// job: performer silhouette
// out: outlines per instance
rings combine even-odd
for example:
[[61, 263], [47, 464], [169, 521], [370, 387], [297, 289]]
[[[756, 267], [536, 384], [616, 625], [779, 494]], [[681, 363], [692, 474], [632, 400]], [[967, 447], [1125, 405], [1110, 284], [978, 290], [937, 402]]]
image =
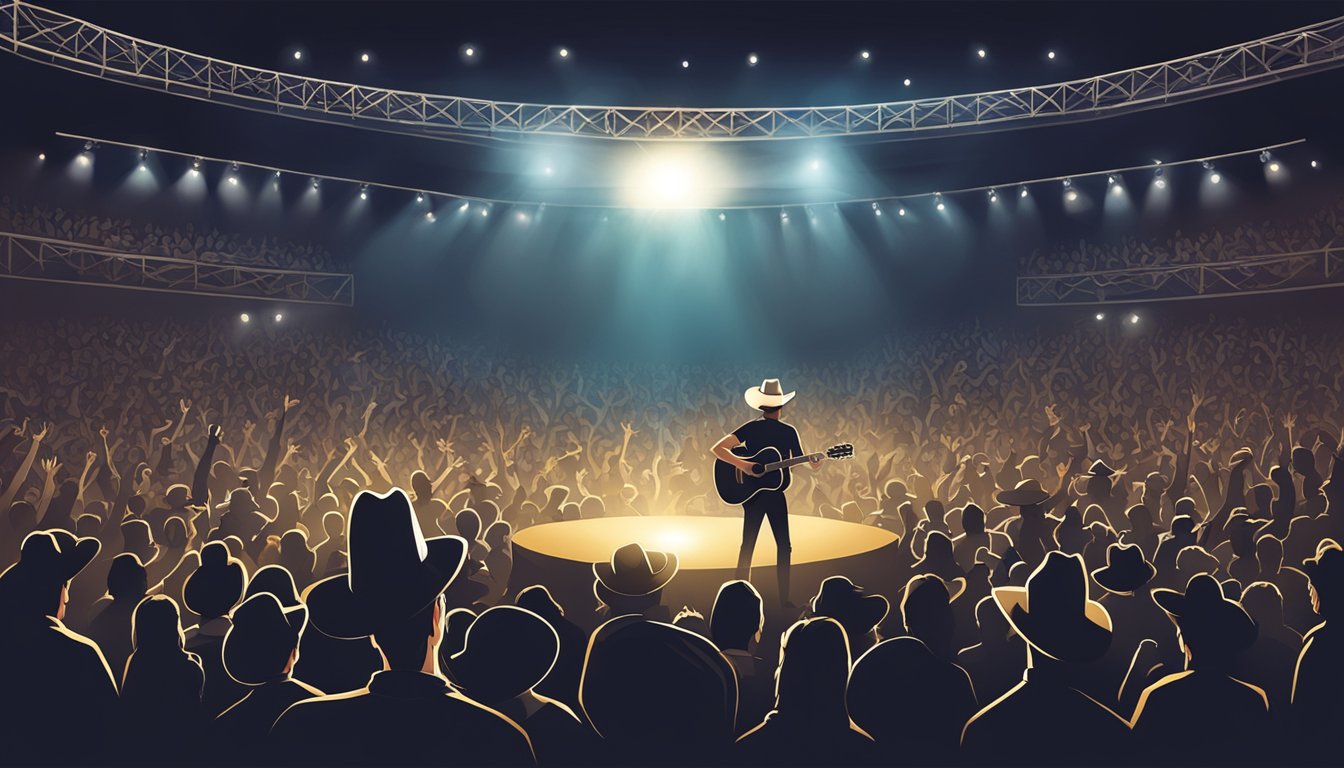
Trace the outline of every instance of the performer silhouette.
[[[761, 412], [761, 416], [744, 424], [722, 438], [712, 449], [713, 455], [748, 474], [755, 474], [752, 463], [745, 458], [733, 453], [733, 449], [745, 445], [749, 455], [768, 447], [777, 448], [783, 460], [804, 455], [797, 430], [782, 420], [783, 407], [795, 397], [796, 392], [784, 393], [779, 379], [765, 379], [759, 387], [748, 388], [744, 393], [745, 403]], [[768, 519], [777, 547], [776, 571], [780, 606], [789, 606], [791, 550], [786, 492], [791, 480], [790, 470], [786, 467], [783, 471], [783, 483], [778, 490], [761, 490], [742, 504], [744, 513], [743, 536], [736, 573], [737, 578], [749, 580], [751, 559], [763, 519]], [[822, 460], [818, 458], [808, 463], [815, 468]]]

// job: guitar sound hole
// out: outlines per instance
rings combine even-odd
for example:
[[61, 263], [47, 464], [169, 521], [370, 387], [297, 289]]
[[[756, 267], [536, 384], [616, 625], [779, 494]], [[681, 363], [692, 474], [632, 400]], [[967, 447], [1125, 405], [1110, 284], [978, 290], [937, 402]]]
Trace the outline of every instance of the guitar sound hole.
[[764, 474], [764, 464], [757, 463], [752, 465], [753, 473], [759, 475]]

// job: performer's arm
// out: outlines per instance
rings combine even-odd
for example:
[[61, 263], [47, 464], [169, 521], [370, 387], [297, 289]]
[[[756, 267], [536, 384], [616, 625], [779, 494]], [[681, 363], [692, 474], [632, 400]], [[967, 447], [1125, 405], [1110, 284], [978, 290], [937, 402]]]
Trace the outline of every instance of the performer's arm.
[[729, 433], [714, 445], [711, 450], [712, 454], [717, 458], [739, 469], [748, 474], [754, 474], [752, 463], [732, 453], [732, 449], [742, 445], [742, 441], [734, 434]]

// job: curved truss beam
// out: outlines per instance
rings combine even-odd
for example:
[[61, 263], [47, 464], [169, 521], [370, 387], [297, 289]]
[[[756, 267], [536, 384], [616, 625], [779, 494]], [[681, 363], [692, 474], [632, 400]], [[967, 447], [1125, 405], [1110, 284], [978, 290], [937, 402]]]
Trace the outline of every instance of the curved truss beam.
[[1021, 276], [1017, 278], [1017, 306], [1070, 306], [1115, 303], [1172, 301], [1222, 297], [1234, 295], [1259, 295], [1344, 286], [1344, 248], [1328, 245], [1315, 250], [1254, 256], [1219, 262], [1207, 262], [1069, 274]]
[[124, 252], [98, 246], [48, 238], [0, 232], [0, 278], [87, 285], [135, 290], [299, 303], [354, 306], [354, 275], [256, 267], [239, 264], [208, 262]]
[[1344, 16], [1180, 59], [1068, 82], [973, 94], [861, 105], [764, 108], [693, 108], [559, 105], [499, 101], [386, 89], [312, 78], [233, 63], [132, 37], [47, 8], [13, 0], [0, 4], [0, 47], [22, 57], [82, 74], [210, 102], [288, 116], [442, 139], [517, 138], [528, 135], [569, 136], [624, 140], [706, 140], [731, 141], [853, 136], [912, 138], [1087, 120], [1216, 96], [1317, 72], [1344, 64]]

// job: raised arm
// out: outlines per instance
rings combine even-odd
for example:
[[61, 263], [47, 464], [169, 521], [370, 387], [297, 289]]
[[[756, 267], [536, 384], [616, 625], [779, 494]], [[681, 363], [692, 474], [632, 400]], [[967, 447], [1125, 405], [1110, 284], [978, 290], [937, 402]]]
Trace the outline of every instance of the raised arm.
[[28, 451], [20, 466], [0, 497], [0, 512], [7, 512], [17, 495], [20, 488], [25, 482], [35, 460], [39, 449], [42, 442], [48, 434], [51, 428], [51, 424], [44, 424], [41, 431], [33, 434], [31, 443]]
[[209, 499], [209, 488], [208, 484], [210, 469], [213, 462], [214, 453], [220, 442], [221, 428], [218, 424], [211, 424], [207, 429], [207, 442], [199, 460], [193, 476], [189, 504], [197, 506], [208, 504]]

